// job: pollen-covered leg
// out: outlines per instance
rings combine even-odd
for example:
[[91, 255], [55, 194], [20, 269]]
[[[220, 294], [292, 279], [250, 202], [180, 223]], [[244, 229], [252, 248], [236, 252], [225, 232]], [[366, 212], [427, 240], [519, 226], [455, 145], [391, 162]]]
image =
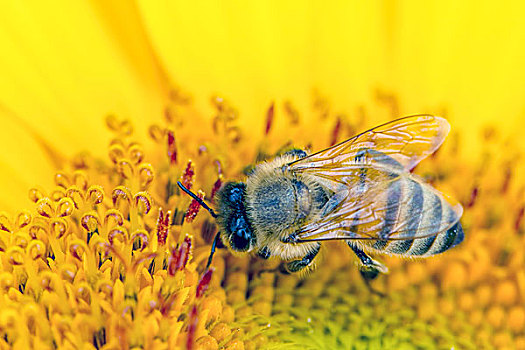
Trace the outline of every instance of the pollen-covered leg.
[[348, 241], [349, 246], [360, 260], [359, 271], [365, 283], [371, 292], [381, 295], [384, 293], [375, 290], [371, 287], [370, 282], [376, 278], [381, 273], [388, 273], [388, 268], [384, 265], [368, 256], [364, 251], [360, 249], [353, 243]]
[[320, 249], [321, 245], [319, 243], [314, 250], [313, 250], [301, 259], [287, 262], [281, 264], [279, 268], [282, 273], [287, 274], [298, 272], [309, 266], [317, 255]]

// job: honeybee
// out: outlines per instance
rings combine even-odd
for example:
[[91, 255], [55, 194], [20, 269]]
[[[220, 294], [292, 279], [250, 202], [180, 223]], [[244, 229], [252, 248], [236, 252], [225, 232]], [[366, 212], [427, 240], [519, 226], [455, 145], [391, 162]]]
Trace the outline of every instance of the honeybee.
[[377, 253], [405, 257], [427, 257], [441, 253], [461, 243], [465, 237], [459, 220], [463, 211], [461, 204], [453, 204], [438, 191], [410, 172], [418, 163], [439, 148], [450, 130], [450, 124], [443, 118], [429, 115], [416, 115], [395, 120], [373, 128], [327, 149], [308, 155], [303, 150], [294, 149], [269, 161], [257, 164], [244, 182], [227, 182], [216, 194], [216, 212], [179, 182], [179, 186], [209, 211], [216, 220], [220, 229], [213, 243], [207, 266], [208, 268], [217, 245], [220, 241], [235, 253], [253, 253], [264, 259], [276, 256], [282, 259], [281, 272], [292, 273], [309, 268], [318, 254], [323, 241], [344, 240], [359, 259], [359, 269], [366, 281], [388, 271], [387, 267], [372, 258], [369, 254]]

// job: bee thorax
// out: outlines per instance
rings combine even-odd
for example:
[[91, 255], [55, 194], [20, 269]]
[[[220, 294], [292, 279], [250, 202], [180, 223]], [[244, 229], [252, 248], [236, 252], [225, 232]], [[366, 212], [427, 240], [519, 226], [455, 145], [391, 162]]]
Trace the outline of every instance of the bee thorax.
[[254, 222], [258, 222], [258, 227], [266, 233], [270, 235], [280, 232], [306, 218], [310, 213], [312, 202], [308, 187], [302, 182], [295, 179], [284, 178], [270, 178], [263, 182], [253, 193], [250, 204], [252, 209], [249, 213], [253, 216]]

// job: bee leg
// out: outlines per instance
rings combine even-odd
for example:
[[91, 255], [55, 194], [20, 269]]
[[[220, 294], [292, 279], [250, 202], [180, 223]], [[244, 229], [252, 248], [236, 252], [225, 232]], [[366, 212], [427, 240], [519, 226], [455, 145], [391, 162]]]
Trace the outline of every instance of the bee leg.
[[[266, 246], [265, 246], [260, 249], [256, 252], [257, 257], [261, 258], [262, 259], [267, 260], [271, 257], [271, 253], [268, 247]], [[279, 271], [279, 270], [278, 266], [277, 268], [273, 268], [269, 269], [268, 268], [257, 271], [257, 275], [259, 276], [263, 273], [274, 273]]]
[[271, 255], [271, 253], [268, 247], [267, 246], [264, 246], [257, 252], [257, 256], [265, 260], [269, 259]]
[[284, 274], [288, 274], [293, 273], [300, 271], [309, 266], [317, 255], [320, 249], [321, 245], [318, 243], [317, 247], [301, 259], [282, 263], [279, 267], [280, 272]]
[[379, 276], [380, 273], [388, 273], [388, 268], [379, 262], [373, 259], [369, 256], [362, 250], [357, 247], [353, 243], [347, 242], [349, 246], [360, 260], [359, 271], [365, 283], [371, 292], [380, 296], [384, 296], [384, 294], [372, 288], [370, 282]]

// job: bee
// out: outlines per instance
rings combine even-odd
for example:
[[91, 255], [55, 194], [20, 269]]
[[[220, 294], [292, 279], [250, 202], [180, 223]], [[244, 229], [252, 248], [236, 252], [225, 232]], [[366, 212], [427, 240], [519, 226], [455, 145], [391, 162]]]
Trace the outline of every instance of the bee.
[[209, 211], [218, 223], [219, 230], [213, 242], [207, 266], [210, 266], [215, 249], [221, 242], [233, 252], [254, 254], [264, 259], [275, 257], [281, 258], [280, 270], [285, 273], [294, 273], [311, 267], [321, 248], [322, 242], [332, 240], [345, 241], [358, 259], [360, 272], [367, 282], [389, 269], [369, 255], [377, 253], [403, 257], [428, 257], [444, 252], [462, 242], [464, 234], [460, 221], [463, 209], [410, 171], [421, 161], [440, 147], [450, 130], [450, 124], [443, 118], [429, 115], [416, 115], [395, 120], [373, 128], [327, 149], [308, 155], [305, 151], [294, 149], [271, 160], [256, 165], [244, 182], [227, 182], [216, 194], [216, 212], [179, 182], [179, 186]]

